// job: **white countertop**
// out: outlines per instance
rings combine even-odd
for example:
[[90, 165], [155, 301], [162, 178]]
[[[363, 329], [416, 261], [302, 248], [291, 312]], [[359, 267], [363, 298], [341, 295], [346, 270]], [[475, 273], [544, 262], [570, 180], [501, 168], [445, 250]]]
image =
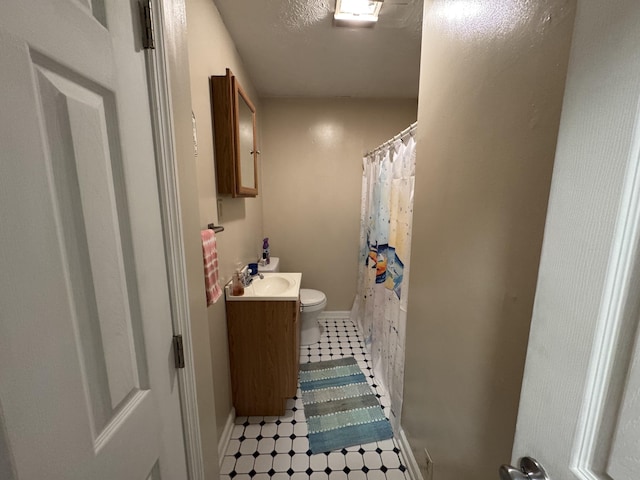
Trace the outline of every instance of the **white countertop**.
[[254, 276], [251, 284], [244, 289], [244, 295], [240, 296], [232, 296], [231, 281], [225, 286], [225, 296], [227, 301], [296, 301], [299, 297], [302, 273], [276, 272], [264, 272], [262, 280], [258, 275]]

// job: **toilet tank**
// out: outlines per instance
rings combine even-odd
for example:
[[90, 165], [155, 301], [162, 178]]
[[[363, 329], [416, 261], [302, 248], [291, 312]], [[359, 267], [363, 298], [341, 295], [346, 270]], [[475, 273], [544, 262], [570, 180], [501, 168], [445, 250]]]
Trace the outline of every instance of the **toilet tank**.
[[278, 272], [280, 271], [279, 264], [279, 257], [271, 257], [270, 259], [270, 263], [266, 265], [262, 266], [263, 265], [258, 264], [258, 272], [264, 272], [262, 273], [273, 272]]

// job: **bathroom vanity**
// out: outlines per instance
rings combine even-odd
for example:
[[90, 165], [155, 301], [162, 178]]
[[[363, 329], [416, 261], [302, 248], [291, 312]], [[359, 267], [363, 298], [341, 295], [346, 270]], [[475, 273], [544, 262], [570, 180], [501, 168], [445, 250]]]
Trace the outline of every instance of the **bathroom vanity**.
[[250, 286], [245, 288], [245, 295], [236, 297], [231, 296], [229, 287], [225, 288], [229, 352], [233, 402], [237, 416], [275, 416], [284, 414], [286, 399], [294, 396], [297, 389], [299, 358], [300, 327], [299, 323], [300, 313], [299, 296], [301, 273], [265, 273], [263, 279], [256, 277]]

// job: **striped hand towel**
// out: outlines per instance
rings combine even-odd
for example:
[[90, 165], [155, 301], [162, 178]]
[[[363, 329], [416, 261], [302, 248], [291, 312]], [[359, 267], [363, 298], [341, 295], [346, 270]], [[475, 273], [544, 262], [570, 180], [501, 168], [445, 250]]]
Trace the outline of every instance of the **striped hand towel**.
[[208, 229], [201, 232], [204, 265], [205, 285], [206, 289], [207, 307], [216, 302], [222, 295], [222, 290], [219, 284], [218, 277], [218, 267], [217, 248], [214, 230]]

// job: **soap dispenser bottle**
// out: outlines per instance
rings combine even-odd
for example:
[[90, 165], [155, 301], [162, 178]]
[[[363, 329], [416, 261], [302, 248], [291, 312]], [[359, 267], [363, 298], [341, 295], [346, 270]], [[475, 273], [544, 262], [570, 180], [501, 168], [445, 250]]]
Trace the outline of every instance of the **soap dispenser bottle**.
[[266, 265], [270, 263], [269, 239], [268, 237], [267, 237], [266, 236], [263, 240], [263, 263]]
[[244, 286], [241, 279], [241, 274], [240, 270], [236, 270], [233, 276], [232, 283], [232, 295], [235, 296], [240, 296], [244, 295]]

